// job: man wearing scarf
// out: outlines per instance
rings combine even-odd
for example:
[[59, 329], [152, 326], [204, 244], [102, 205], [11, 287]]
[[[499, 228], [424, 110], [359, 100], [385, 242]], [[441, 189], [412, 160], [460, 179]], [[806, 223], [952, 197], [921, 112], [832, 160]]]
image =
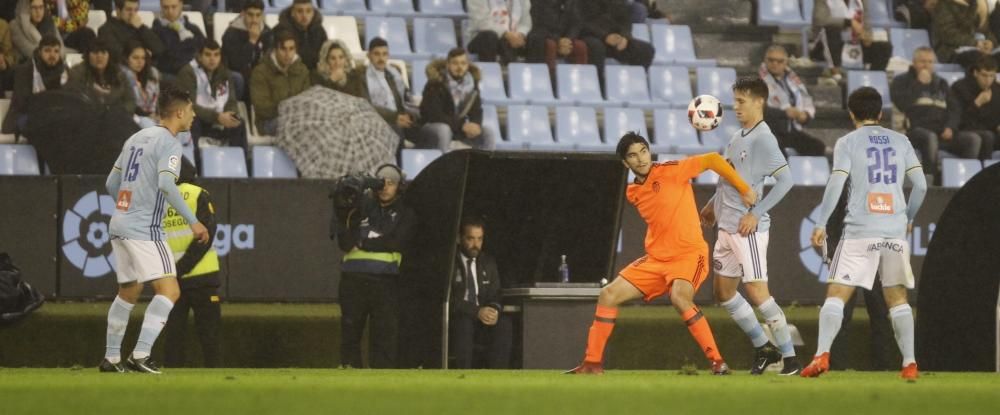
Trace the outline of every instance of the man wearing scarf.
[[33, 55], [41, 40], [43, 35], [48, 34], [58, 36], [59, 34], [51, 17], [47, 13], [44, 0], [20, 0], [17, 4], [17, 17], [10, 24], [11, 38], [21, 57], [28, 58]]
[[46, 0], [46, 8], [67, 47], [83, 52], [96, 36], [93, 30], [87, 27], [89, 16], [90, 4], [88, 0]]
[[375, 37], [368, 44], [368, 55], [370, 64], [361, 66], [357, 71], [352, 71], [349, 90], [358, 91], [358, 96], [369, 101], [379, 114], [402, 139], [407, 136], [406, 130], [415, 126], [415, 118], [405, 110], [404, 101], [406, 89], [399, 71], [394, 67], [388, 64], [389, 54], [388, 44], [383, 38]]
[[825, 143], [803, 131], [804, 126], [815, 117], [815, 105], [805, 85], [795, 72], [788, 65], [788, 53], [782, 45], [771, 45], [766, 52], [765, 61], [760, 65], [759, 74], [768, 87], [769, 92], [765, 110], [765, 121], [775, 135], [783, 154], [788, 147], [794, 149], [800, 156], [824, 156], [826, 147]]
[[4, 121], [2, 130], [4, 134], [22, 133], [27, 123], [29, 103], [33, 95], [47, 91], [60, 89], [68, 81], [68, 73], [63, 62], [61, 52], [61, 40], [55, 35], [50, 34], [43, 36], [33, 55], [32, 59], [22, 64], [15, 69], [14, 92], [10, 108]]
[[150, 53], [155, 60], [165, 52], [165, 47], [159, 36], [143, 23], [138, 14], [139, 10], [139, 0], [117, 0], [117, 14], [99, 28], [99, 38], [105, 40], [112, 48], [113, 59], [119, 62], [124, 62], [126, 57], [121, 55], [123, 48], [132, 40], [140, 42]]
[[287, 31], [281, 30], [276, 32], [275, 49], [255, 67], [251, 75], [250, 86], [251, 101], [255, 114], [255, 122], [260, 133], [267, 135], [277, 135], [278, 106], [283, 100], [295, 96], [309, 88], [310, 84], [309, 71], [299, 58], [297, 51], [297, 45], [295, 35]]
[[477, 67], [469, 64], [468, 55], [463, 48], [456, 48], [449, 51], [447, 60], [435, 60], [427, 66], [427, 83], [423, 91], [420, 109], [422, 118], [426, 123], [421, 130], [421, 146], [427, 148], [438, 148], [445, 152], [451, 149], [472, 148], [491, 150], [495, 148], [495, 138], [492, 131], [482, 127], [483, 113], [478, 87], [480, 73]]
[[531, 38], [532, 41], [539, 44], [528, 45], [528, 33], [532, 30], [531, 5], [529, 0], [469, 0], [467, 4], [470, 21], [470, 28], [472, 39], [468, 45], [469, 51], [478, 55], [480, 61], [495, 62], [499, 60], [503, 65], [515, 60], [517, 56], [523, 56], [531, 50], [535, 50], [544, 46], [542, 39]]
[[191, 129], [194, 146], [198, 147], [199, 139], [204, 136], [212, 137], [228, 145], [246, 148], [247, 144], [245, 130], [241, 121], [237, 116], [237, 98], [232, 88], [230, 71], [221, 64], [221, 47], [213, 38], [206, 41], [197, 58], [181, 69], [178, 75], [177, 83], [180, 88], [188, 92], [194, 101], [194, 110], [197, 115]]
[[205, 36], [198, 27], [190, 23], [182, 14], [182, 0], [161, 0], [161, 12], [154, 22], [152, 30], [160, 39], [164, 46], [164, 51], [160, 56], [156, 57], [157, 67], [166, 79], [176, 76], [181, 68], [190, 62], [201, 48], [205, 40]]

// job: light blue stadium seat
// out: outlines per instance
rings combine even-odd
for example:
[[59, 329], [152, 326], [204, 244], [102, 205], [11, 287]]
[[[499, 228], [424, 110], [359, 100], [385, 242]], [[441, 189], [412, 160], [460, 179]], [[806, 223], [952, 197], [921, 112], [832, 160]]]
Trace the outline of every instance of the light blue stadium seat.
[[700, 132], [703, 146], [712, 151], [721, 151], [729, 142], [733, 134], [741, 128], [739, 123], [734, 114], [731, 110], [724, 110], [722, 121], [716, 129], [706, 132]]
[[962, 72], [936, 72], [937, 75], [941, 77], [947, 81], [950, 86], [955, 82], [964, 78], [966, 73]]
[[557, 102], [553, 95], [552, 86], [549, 76], [548, 66], [545, 64], [512, 63], [508, 65], [508, 78], [510, 86], [510, 99], [515, 101], [524, 102], [534, 105], [551, 105]]
[[685, 109], [656, 109], [654, 113], [654, 141], [658, 147], [668, 147], [670, 152], [684, 154], [696, 154], [718, 150], [705, 148], [699, 141], [697, 131], [691, 126]]
[[984, 169], [988, 168], [997, 163], [1000, 162], [1000, 159], [990, 159], [986, 160], [983, 160], [983, 167]]
[[244, 150], [240, 147], [207, 147], [201, 149], [202, 171], [202, 176], [208, 178], [247, 178], [248, 175]]
[[495, 140], [499, 142], [504, 139], [501, 133], [497, 109], [495, 105], [482, 105], [483, 117], [482, 127], [493, 132]]
[[964, 72], [964, 68], [960, 64], [954, 63], [942, 63], [938, 62], [934, 64], [934, 70], [937, 72]]
[[800, 10], [799, 0], [758, 0], [758, 12], [757, 21], [759, 26], [775, 26], [788, 29], [799, 29], [811, 25], [811, 19], [805, 19]]
[[829, 178], [830, 172], [830, 168], [827, 158], [820, 156], [790, 156], [788, 160], [790, 171], [795, 184], [807, 186], [825, 186]]
[[253, 152], [252, 169], [254, 178], [298, 178], [297, 168], [294, 163], [283, 150], [277, 147], [269, 146], [253, 146]]
[[389, 46], [390, 55], [402, 58], [429, 58], [428, 54], [415, 54], [411, 49], [409, 36], [406, 30], [406, 21], [401, 17], [374, 17], [370, 16], [365, 18], [365, 45], [376, 37], [380, 37], [386, 40]]
[[649, 67], [649, 79], [651, 99], [655, 103], [663, 102], [668, 104], [672, 107], [679, 108], [686, 108], [693, 97], [687, 68], [679, 66], [662, 66], [654, 65]]
[[[646, 78], [646, 73], [645, 68], [638, 66], [614, 65], [609, 65], [605, 67], [605, 86], [607, 94], [607, 101], [620, 104], [631, 107], [651, 107], [652, 103], [649, 96], [649, 87]], [[662, 102], [659, 106], [665, 106]]]
[[897, 21], [893, 18], [892, 0], [868, 0], [864, 2], [865, 6], [864, 12], [868, 21], [873, 27], [886, 28], [898, 28], [905, 27], [905, 23]]
[[459, 16], [466, 16], [467, 14], [462, 5], [462, 0], [419, 0], [420, 13], [423, 15], [440, 16], [450, 16], [454, 17]]
[[[369, 10], [373, 13], [381, 15], [398, 16], [411, 16], [416, 14], [416, 9], [415, 11], [413, 0], [368, 0], [369, 4]], [[397, 30], [400, 26], [396, 26]], [[400, 27], [405, 28], [405, 25]]]
[[[932, 46], [929, 37], [927, 30], [922, 29], [890, 28], [890, 39], [893, 49], [893, 56], [900, 57], [908, 60], [912, 60], [915, 49], [922, 46]], [[872, 0], [872, 2], [879, 2], [884, 0]]]
[[325, 15], [341, 15], [362, 16], [370, 13], [369, 12], [365, 0], [321, 0], [321, 9]]
[[404, 171], [407, 180], [414, 180], [421, 171], [434, 160], [442, 155], [441, 151], [437, 149], [402, 149], [402, 170]]
[[734, 103], [734, 99], [732, 90], [732, 86], [736, 81], [736, 72], [734, 68], [726, 67], [701, 67], [696, 70], [697, 95], [712, 95], [719, 99], [722, 104], [727, 107], [732, 107]]
[[604, 100], [601, 93], [596, 67], [592, 65], [559, 64], [556, 71], [558, 99], [562, 104], [577, 105], [585, 105], [598, 106], [603, 104]]
[[890, 109], [892, 104], [889, 95], [889, 90], [887, 76], [884, 71], [864, 71], [856, 70], [848, 72], [847, 91], [848, 95], [855, 90], [865, 86], [869, 86], [877, 90], [882, 95], [883, 105], [883, 109]]
[[454, 27], [454, 22], [449, 18], [424, 18], [418, 17], [413, 20], [414, 51], [418, 54], [426, 54], [434, 57], [441, 58], [446, 57], [448, 52], [457, 46], [456, 34]]
[[496, 62], [476, 62], [475, 65], [480, 69], [481, 75], [479, 83], [479, 89], [482, 101], [486, 103], [495, 104], [520, 104], [526, 102], [525, 100], [511, 100], [508, 96], [504, 84], [504, 79], [501, 66]]
[[696, 57], [691, 32], [688, 26], [679, 25], [651, 24], [650, 26], [652, 43], [655, 49], [653, 64], [675, 64], [689, 66], [715, 66], [715, 60], [701, 60]]
[[970, 179], [982, 169], [982, 163], [976, 159], [968, 159], [948, 158], [941, 160], [942, 166], [942, 186], [952, 188], [957, 188], [961, 187]]
[[[159, 0], [139, 0], [139, 9], [143, 11], [148, 11], [159, 12], [161, 9]], [[290, 5], [292, 0], [274, 0], [273, 1], [284, 4], [283, 1], [287, 1], [287, 5], [286, 3], [285, 6]], [[269, 8], [270, 3], [272, 0], [265, 0], [264, 3], [266, 8]]]
[[615, 146], [622, 136], [626, 133], [632, 131], [636, 132], [640, 135], [649, 139], [643, 110], [636, 108], [626, 108], [610, 107], [604, 109], [604, 134], [605, 144], [611, 147]]
[[0, 176], [19, 175], [39, 175], [40, 171], [37, 154], [33, 146], [25, 144], [0, 144]]
[[543, 106], [527, 105], [512, 105], [507, 108], [507, 142], [497, 142], [497, 149], [518, 150], [551, 150], [558, 147], [554, 141], [547, 108]]
[[194, 149], [194, 145], [190, 143], [187, 145], [182, 146], [182, 156], [192, 163], [192, 165], [196, 165]]
[[633, 38], [641, 40], [647, 42], [651, 42], [651, 35], [649, 25], [642, 23], [633, 23], [631, 33]]
[[412, 69], [410, 87], [414, 96], [422, 96], [423, 90], [427, 82], [426, 67], [430, 61], [426, 60], [416, 60], [412, 62]]
[[591, 107], [567, 107], [561, 106], [556, 108], [556, 141], [560, 144], [571, 145], [580, 150], [591, 150], [605, 146], [601, 141], [595, 109]]

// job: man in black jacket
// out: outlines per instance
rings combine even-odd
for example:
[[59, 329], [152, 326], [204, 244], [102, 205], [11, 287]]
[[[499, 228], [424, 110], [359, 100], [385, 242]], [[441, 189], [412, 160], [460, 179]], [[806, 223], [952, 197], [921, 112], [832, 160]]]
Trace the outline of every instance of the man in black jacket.
[[478, 86], [480, 73], [477, 67], [470, 64], [465, 49], [455, 48], [450, 51], [446, 60], [435, 60], [427, 66], [427, 83], [424, 88], [420, 106], [421, 120], [426, 123], [421, 130], [421, 146], [427, 148], [438, 148], [446, 152], [451, 149], [472, 148], [491, 150], [495, 147], [495, 138], [492, 132], [482, 126], [483, 114]]
[[136, 40], [149, 50], [154, 60], [164, 53], [164, 44], [157, 35], [148, 26], [144, 25], [138, 14], [139, 0], [116, 0], [117, 15], [109, 19], [105, 24], [100, 27], [98, 37], [105, 40], [111, 46], [113, 59], [117, 62], [125, 62], [123, 55], [127, 53], [123, 50], [130, 40]]
[[[509, 367], [511, 347], [511, 327], [509, 319], [502, 315], [500, 276], [495, 259], [490, 255], [482, 251], [485, 225], [482, 220], [475, 218], [465, 218], [460, 226], [459, 247], [451, 288], [449, 322], [449, 342], [455, 361], [454, 368], [464, 369], [484, 367], [494, 369], [505, 369]], [[476, 351], [486, 351], [485, 355]]]
[[198, 27], [190, 23], [186, 17], [182, 15], [182, 4], [180, 0], [161, 0], [161, 13], [154, 21], [152, 30], [164, 44], [164, 52], [158, 56], [154, 55], [157, 66], [165, 80], [172, 81], [182, 67], [188, 64], [193, 60], [205, 41], [205, 36]]
[[[976, 60], [967, 76], [952, 85], [952, 91], [958, 104], [958, 109], [962, 112], [959, 130], [973, 133], [980, 138], [980, 145], [978, 149], [978, 159], [990, 159], [996, 142], [1000, 124], [1000, 85], [996, 82], [997, 64], [993, 58], [987, 55], [983, 55]], [[992, 95], [998, 95], [995, 100]]]
[[555, 75], [556, 59], [562, 57], [574, 64], [588, 64], [588, 49], [586, 44], [580, 37], [582, 23], [577, 4], [578, 0], [533, 0], [531, 5], [532, 29], [528, 36], [528, 45], [533, 47], [527, 51], [529, 62], [544, 62], [548, 64], [551, 75]]
[[31, 59], [15, 67], [13, 96], [1, 129], [3, 134], [19, 134], [24, 132], [29, 114], [29, 103], [35, 95], [46, 91], [61, 89], [68, 79], [68, 72], [62, 57], [62, 44], [56, 34], [46, 34], [42, 38]]
[[275, 30], [287, 30], [294, 34], [297, 40], [298, 53], [303, 62], [310, 71], [315, 70], [318, 62], [319, 52], [328, 35], [322, 25], [322, 15], [313, 5], [312, 0], [294, 0], [292, 5], [281, 12], [278, 25]]
[[589, 61], [597, 66], [599, 71], [603, 73], [604, 61], [606, 57], [611, 57], [626, 65], [634, 65], [649, 66], [652, 62], [654, 55], [654, 49], [650, 43], [632, 38], [631, 31], [630, 6], [626, 0], [587, 0], [579, 3], [581, 18], [583, 22], [582, 35], [588, 47]]
[[249, 101], [249, 90], [246, 86], [253, 69], [268, 50], [272, 49], [274, 41], [271, 29], [264, 23], [264, 4], [262, 0], [248, 0], [244, 5], [241, 15], [233, 20], [225, 30], [222, 39], [222, 54], [224, 64], [231, 72], [235, 89], [241, 101]]
[[402, 203], [400, 187], [403, 183], [402, 171], [396, 165], [386, 164], [376, 170], [376, 176], [384, 181], [384, 186], [375, 196], [361, 196], [360, 206], [335, 217], [338, 222], [336, 236], [340, 248], [344, 253], [338, 296], [341, 308], [341, 364], [346, 367], [363, 368], [360, 343], [366, 322], [370, 319], [369, 336], [371, 343], [369, 354], [369, 366], [373, 368], [394, 368], [396, 364], [398, 321], [398, 280], [403, 248], [411, 237], [416, 225], [416, 214]]

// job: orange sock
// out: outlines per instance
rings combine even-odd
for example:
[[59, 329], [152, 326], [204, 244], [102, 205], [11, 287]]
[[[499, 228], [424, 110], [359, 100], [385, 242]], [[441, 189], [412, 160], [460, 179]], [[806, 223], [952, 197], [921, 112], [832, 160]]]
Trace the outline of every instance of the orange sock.
[[719, 351], [708, 323], [701, 311], [697, 307], [693, 307], [682, 313], [682, 317], [685, 321], [690, 332], [708, 359], [712, 361], [719, 361], [723, 360]]
[[594, 321], [589, 331], [587, 347], [585, 358], [585, 362], [600, 363], [603, 361], [603, 354], [607, 341], [613, 330], [618, 311], [616, 307], [606, 307], [598, 305], [596, 309]]

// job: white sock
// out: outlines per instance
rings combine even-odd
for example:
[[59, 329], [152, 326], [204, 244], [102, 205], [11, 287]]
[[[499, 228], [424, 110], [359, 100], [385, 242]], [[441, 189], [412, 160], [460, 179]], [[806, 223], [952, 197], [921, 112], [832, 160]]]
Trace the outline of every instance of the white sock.
[[161, 295], [155, 295], [147, 307], [137, 344], [132, 354], [133, 358], [141, 359], [149, 356], [153, 345], [165, 325], [171, 310], [175, 304], [165, 297]]
[[772, 297], [768, 297], [758, 308], [765, 320], [770, 326], [776, 342], [784, 358], [794, 357], [795, 353], [785, 315]]
[[117, 364], [121, 361], [121, 346], [129, 320], [130, 314], [135, 305], [127, 302], [120, 297], [116, 296], [108, 311], [106, 339], [106, 352], [105, 357], [109, 362]]
[[841, 299], [834, 297], [827, 297], [820, 311], [818, 342], [816, 356], [829, 352], [833, 342], [839, 331], [842, 324], [844, 303]]
[[762, 327], [758, 321], [751, 305], [737, 292], [732, 298], [722, 303], [737, 324], [750, 338], [754, 347], [759, 347], [765, 345], [768, 341]]
[[907, 304], [903, 304], [894, 307], [889, 310], [896, 340], [902, 356], [902, 366], [904, 367], [915, 362], [914, 341], [914, 324], [911, 306]]

